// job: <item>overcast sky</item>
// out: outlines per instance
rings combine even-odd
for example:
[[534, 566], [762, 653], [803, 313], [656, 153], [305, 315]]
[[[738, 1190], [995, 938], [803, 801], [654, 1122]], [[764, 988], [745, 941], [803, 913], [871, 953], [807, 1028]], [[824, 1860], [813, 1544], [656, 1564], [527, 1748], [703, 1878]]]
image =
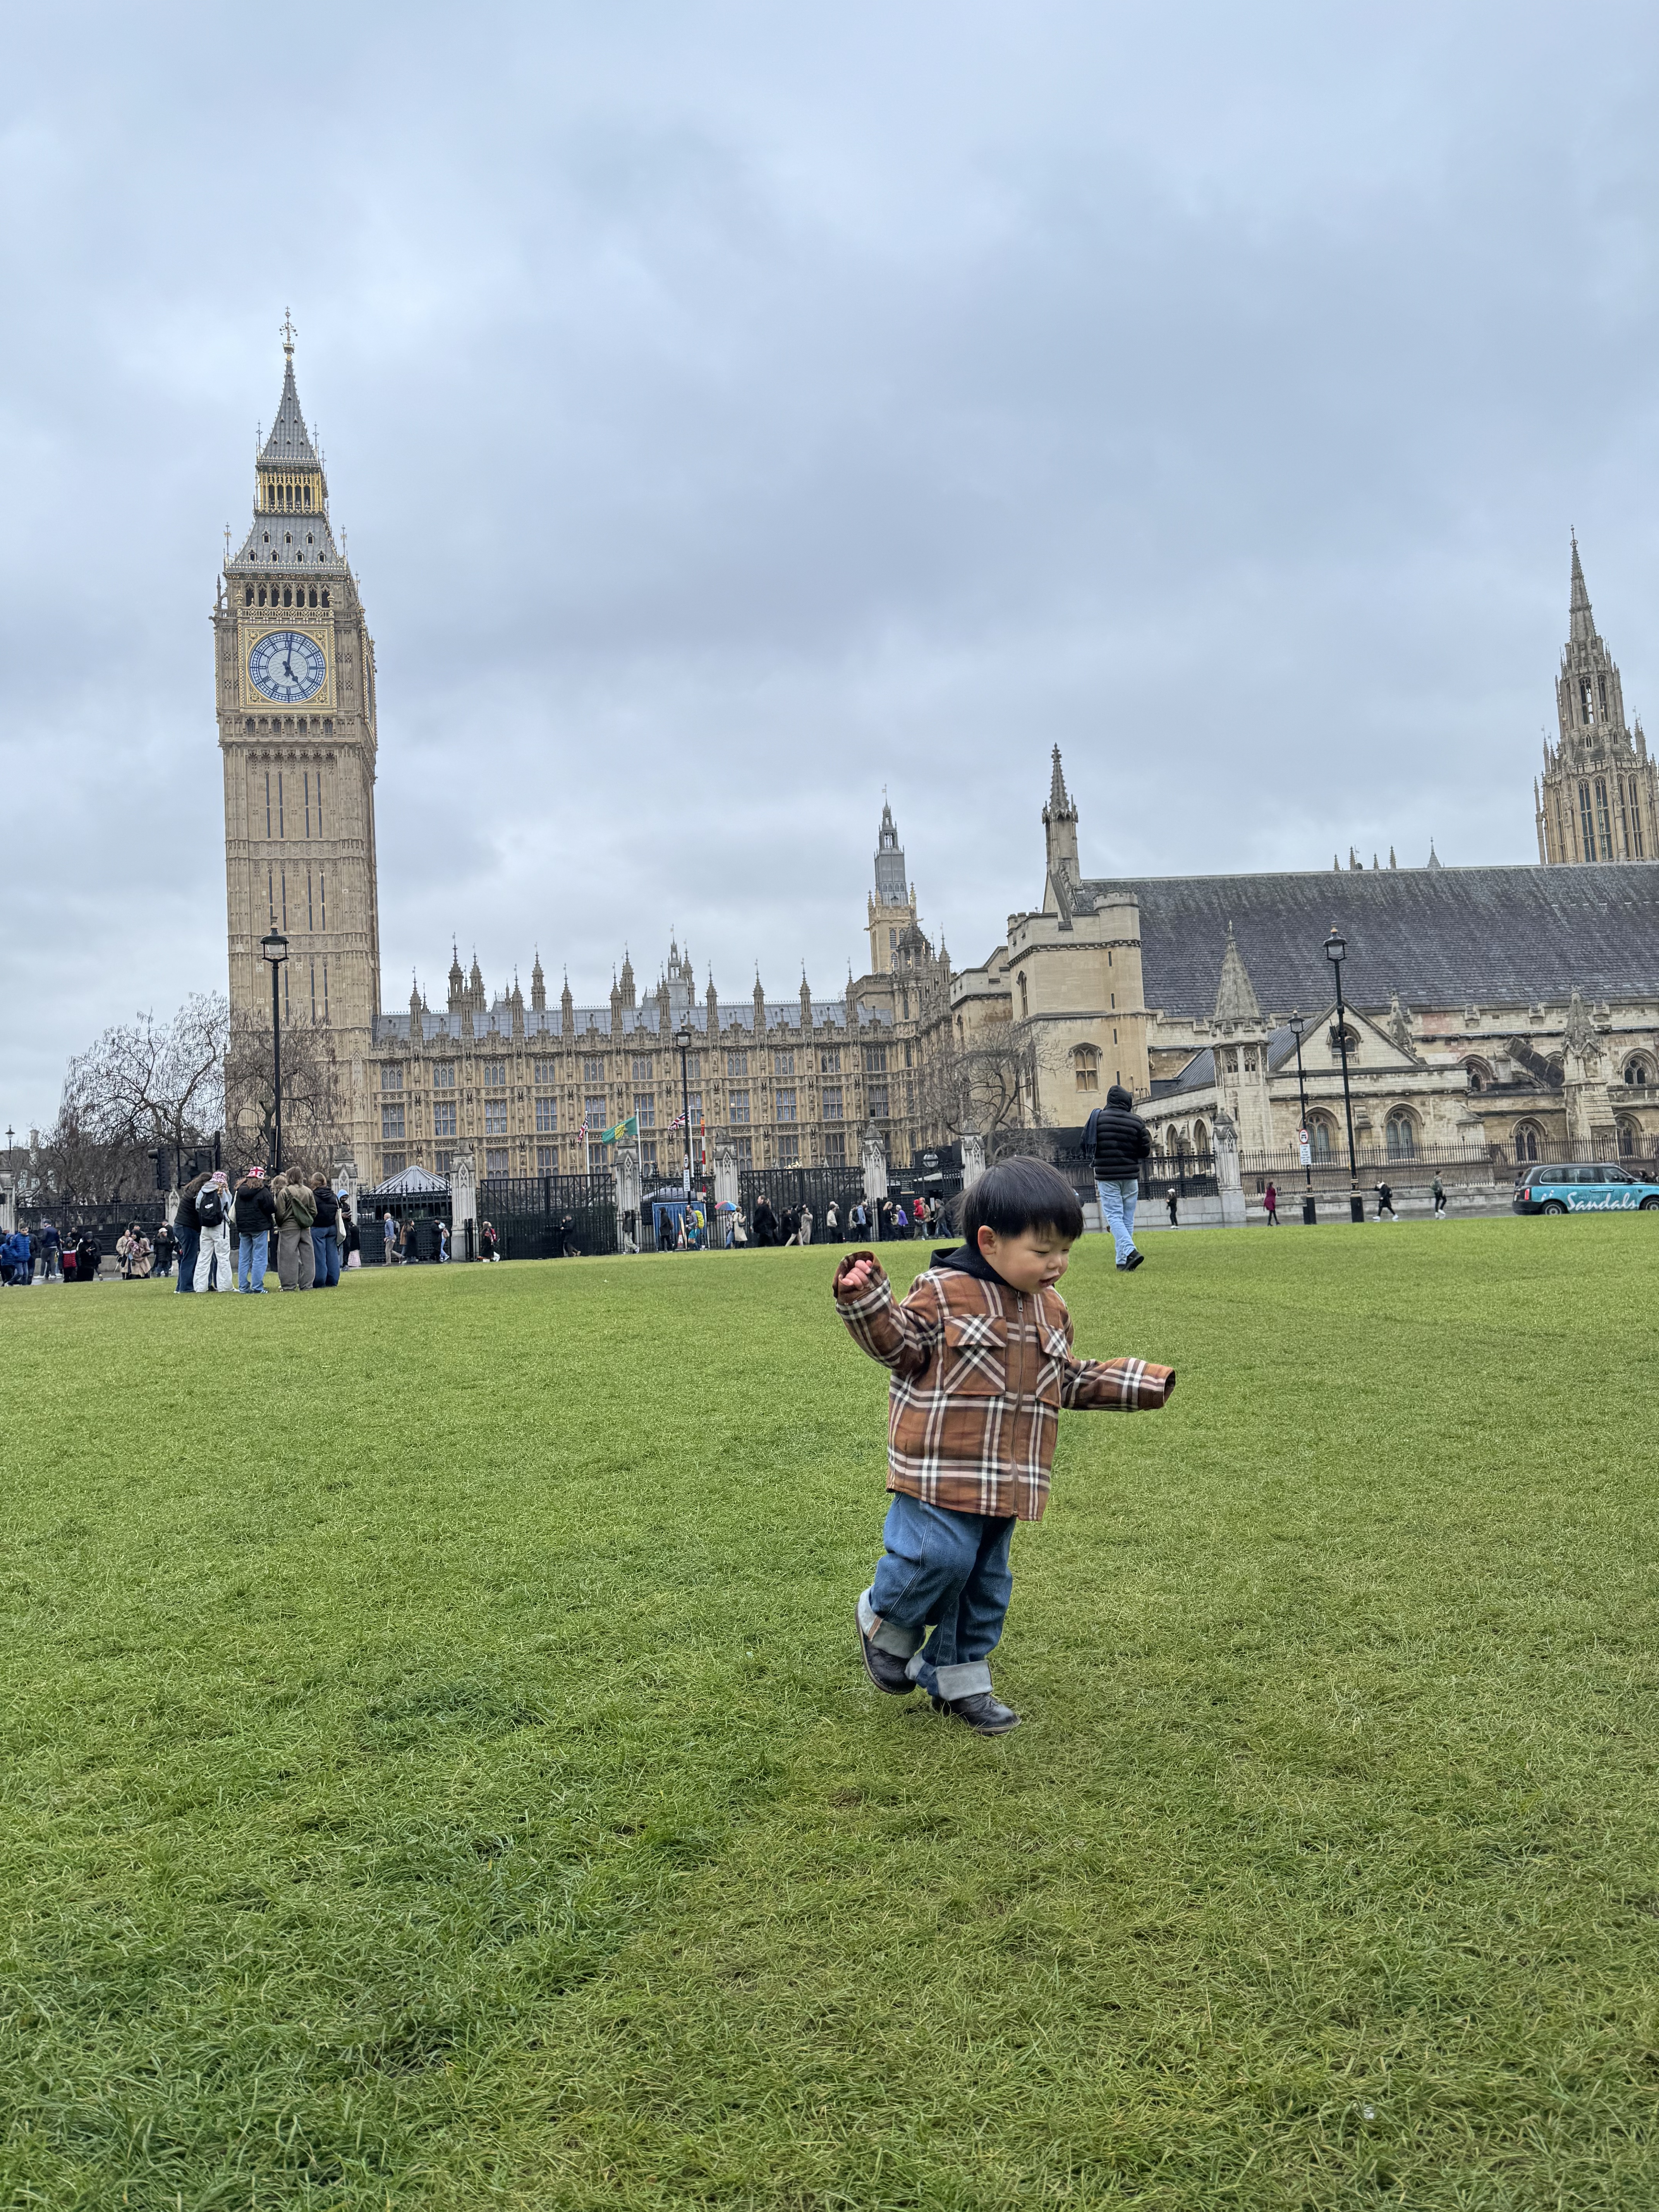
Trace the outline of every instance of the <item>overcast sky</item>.
[[855, 965], [884, 783], [928, 924], [967, 964], [1038, 894], [1049, 747], [1063, 746], [1091, 872], [1328, 868], [1334, 848], [1458, 863], [1534, 860], [1530, 789], [1565, 623], [1570, 524], [1632, 710], [1659, 713], [1654, 145], [1659, 20], [1648, 7], [921, 4], [423, 7], [325, 11], [54, 7], [9, 12], [0, 169], [5, 342], [0, 348], [0, 758], [9, 848], [0, 946], [0, 1125], [50, 1121], [65, 1058], [110, 1022], [224, 982], [222, 825], [208, 622], [226, 525], [247, 526], [256, 426], [276, 410], [284, 308], [298, 325], [297, 376], [378, 645], [383, 996], [441, 991], [453, 934], [497, 987], [533, 959], [598, 999], [626, 944], [647, 982], [675, 927], [725, 994], [832, 988]]

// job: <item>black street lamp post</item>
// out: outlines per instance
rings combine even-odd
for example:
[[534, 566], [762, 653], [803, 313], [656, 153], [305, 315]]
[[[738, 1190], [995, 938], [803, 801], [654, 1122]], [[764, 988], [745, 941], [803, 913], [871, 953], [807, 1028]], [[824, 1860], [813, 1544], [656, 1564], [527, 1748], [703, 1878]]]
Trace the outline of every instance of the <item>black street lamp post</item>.
[[692, 1170], [689, 1103], [688, 1054], [693, 1041], [693, 1033], [688, 1024], [675, 1032], [674, 1042], [679, 1051], [682, 1065], [683, 1117], [684, 1144], [684, 1185], [689, 1200], [692, 1185]]
[[282, 1146], [282, 1107], [280, 1050], [279, 972], [288, 953], [288, 939], [274, 928], [261, 941], [261, 951], [270, 967], [271, 978], [273, 1041], [274, 1141], [269, 1171], [273, 1177], [280, 1170]]
[[1311, 1184], [1311, 1146], [1302, 1054], [1302, 1042], [1307, 1024], [1298, 1012], [1293, 1012], [1288, 1022], [1295, 1041], [1300, 1115], [1298, 1147], [1305, 1141], [1309, 1157], [1304, 1161], [1306, 1185], [1303, 1210], [1304, 1225], [1316, 1225], [1316, 1207]]
[[1340, 969], [1346, 956], [1346, 942], [1334, 927], [1323, 948], [1334, 975], [1337, 1006], [1338, 1041], [1341, 1063], [1346, 1132], [1351, 1180], [1351, 1219], [1356, 1223], [1364, 1223], [1364, 1200], [1358, 1193], [1346, 1038], [1346, 1017]]

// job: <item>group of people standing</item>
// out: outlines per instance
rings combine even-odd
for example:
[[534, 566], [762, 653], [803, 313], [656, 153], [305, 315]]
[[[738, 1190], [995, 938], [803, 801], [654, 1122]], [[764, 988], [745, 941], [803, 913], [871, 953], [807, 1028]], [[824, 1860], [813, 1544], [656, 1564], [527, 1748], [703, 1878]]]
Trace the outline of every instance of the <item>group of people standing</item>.
[[[336, 1287], [358, 1246], [349, 1201], [332, 1189], [325, 1176], [299, 1168], [268, 1177], [263, 1167], [254, 1166], [233, 1187], [225, 1171], [218, 1169], [197, 1177], [181, 1190], [173, 1226], [179, 1245], [179, 1291], [232, 1291], [264, 1295], [273, 1248], [279, 1286], [283, 1291]], [[233, 1231], [237, 1245], [234, 1264], [231, 1250]]]
[[[897, 1194], [872, 1201], [858, 1196], [850, 1206], [843, 1225], [840, 1205], [833, 1199], [827, 1203], [822, 1224], [822, 1242], [840, 1243], [845, 1236], [877, 1242], [900, 1240], [937, 1231], [943, 1218], [943, 1202], [919, 1195], [908, 1202]], [[753, 1217], [753, 1244], [757, 1247], [806, 1246], [811, 1243], [818, 1225], [810, 1203], [777, 1213], [763, 1191], [757, 1197]]]

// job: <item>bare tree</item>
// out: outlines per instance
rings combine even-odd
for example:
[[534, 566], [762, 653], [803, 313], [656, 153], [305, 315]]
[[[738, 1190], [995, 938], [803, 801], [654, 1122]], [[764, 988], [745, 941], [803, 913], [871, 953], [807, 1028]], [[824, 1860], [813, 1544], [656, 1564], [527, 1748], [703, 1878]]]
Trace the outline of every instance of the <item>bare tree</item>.
[[1018, 1144], [1018, 1132], [1036, 1118], [1030, 1109], [1036, 1090], [1036, 1041], [1032, 1024], [1004, 1018], [983, 1024], [960, 1042], [944, 1027], [934, 1048], [924, 1058], [919, 1098], [923, 1121], [953, 1139], [972, 1132], [984, 1139], [988, 1159], [998, 1158]]
[[228, 1027], [228, 1008], [220, 994], [196, 994], [169, 1020], [158, 1023], [152, 1013], [139, 1014], [131, 1024], [116, 1025], [69, 1062], [58, 1118], [40, 1150], [40, 1173], [47, 1188], [58, 1196], [87, 1200], [136, 1197], [155, 1186], [149, 1154], [159, 1147], [168, 1152], [164, 1170], [172, 1171], [179, 1156], [213, 1137], [222, 1125], [224, 1052]]
[[[325, 1170], [349, 1132], [344, 1085], [325, 1028], [307, 1024], [283, 1025], [281, 1036], [283, 1151], [284, 1167], [302, 1164]], [[233, 1024], [224, 1067], [228, 1133], [234, 1150], [244, 1159], [270, 1162], [275, 1145], [276, 1122], [271, 1029], [269, 1023], [239, 1016]]]

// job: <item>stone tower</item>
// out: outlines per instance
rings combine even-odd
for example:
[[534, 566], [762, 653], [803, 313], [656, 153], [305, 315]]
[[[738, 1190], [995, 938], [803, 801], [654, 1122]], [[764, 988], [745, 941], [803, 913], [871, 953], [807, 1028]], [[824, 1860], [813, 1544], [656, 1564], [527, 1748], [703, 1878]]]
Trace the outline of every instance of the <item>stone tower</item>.
[[1057, 744], [1053, 748], [1050, 796], [1042, 812], [1045, 836], [1045, 864], [1050, 885], [1061, 878], [1073, 884], [1079, 880], [1078, 809], [1066, 791], [1060, 750]]
[[1632, 732], [1626, 723], [1620, 674], [1595, 629], [1575, 538], [1572, 542], [1569, 638], [1563, 653], [1557, 689], [1559, 739], [1553, 748], [1546, 741], [1541, 785], [1534, 779], [1535, 817], [1540, 862], [1546, 865], [1645, 860], [1659, 857], [1659, 770], [1648, 755], [1639, 720]]
[[240, 550], [227, 560], [214, 614], [217, 722], [223, 763], [230, 1003], [233, 1017], [270, 1024], [270, 981], [259, 940], [274, 928], [288, 939], [288, 957], [281, 971], [283, 1022], [324, 1027], [345, 1071], [358, 1157], [368, 1158], [362, 1069], [380, 999], [374, 794], [376, 753], [374, 650], [355, 580], [331, 535], [325, 470], [300, 410], [293, 366], [293, 327], [284, 324], [284, 377], [277, 416], [257, 459], [253, 522]]
[[884, 799], [874, 862], [874, 889], [868, 899], [867, 921], [871, 947], [871, 973], [878, 975], [890, 974], [895, 964], [895, 957], [907, 930], [916, 927], [917, 919], [914, 890], [907, 884], [905, 856], [899, 842], [890, 805]]

